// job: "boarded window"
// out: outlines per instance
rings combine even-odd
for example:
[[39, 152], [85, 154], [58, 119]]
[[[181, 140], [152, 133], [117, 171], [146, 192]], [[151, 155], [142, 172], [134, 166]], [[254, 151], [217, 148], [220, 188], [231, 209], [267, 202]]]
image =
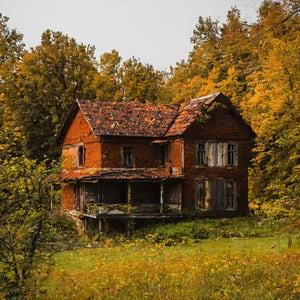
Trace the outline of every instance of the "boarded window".
[[232, 180], [227, 180], [215, 178], [211, 179], [206, 178], [202, 179], [196, 179], [196, 203], [198, 208], [208, 210], [214, 210], [235, 209], [236, 207], [236, 183]]
[[196, 164], [200, 166], [216, 167], [237, 166], [237, 143], [209, 142], [196, 142], [195, 155]]
[[79, 145], [78, 148], [78, 167], [83, 167], [85, 163], [85, 149], [83, 145]]
[[122, 163], [123, 167], [131, 167], [133, 164], [133, 147], [129, 146], [124, 146], [122, 149]]

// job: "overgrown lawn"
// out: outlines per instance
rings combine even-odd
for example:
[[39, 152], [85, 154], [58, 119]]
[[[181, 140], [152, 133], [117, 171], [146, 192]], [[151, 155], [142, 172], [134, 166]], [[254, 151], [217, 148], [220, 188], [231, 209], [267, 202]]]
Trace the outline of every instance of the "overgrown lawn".
[[195, 243], [191, 241], [183, 241], [175, 246], [166, 246], [166, 243], [158, 243], [146, 246], [140, 239], [109, 248], [109, 243], [101, 248], [85, 249], [60, 253], [55, 258], [56, 264], [48, 280], [44, 285], [39, 296], [40, 299], [299, 299], [300, 291], [299, 263], [300, 255], [300, 243], [298, 234], [278, 234], [271, 237], [205, 239]]

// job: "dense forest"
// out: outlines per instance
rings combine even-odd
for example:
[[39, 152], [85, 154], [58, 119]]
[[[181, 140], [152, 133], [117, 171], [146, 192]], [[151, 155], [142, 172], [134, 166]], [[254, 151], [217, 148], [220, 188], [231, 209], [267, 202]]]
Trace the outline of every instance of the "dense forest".
[[[179, 103], [219, 91], [230, 98], [257, 134], [253, 157], [251, 161], [249, 194], [251, 202], [258, 206], [275, 206], [281, 209], [299, 209], [300, 189], [299, 181], [300, 165], [300, 6], [299, 0], [285, 0], [279, 1], [265, 0], [259, 9], [256, 22], [250, 24], [242, 20], [239, 9], [234, 7], [228, 12], [225, 24], [210, 18], [200, 17], [191, 36], [193, 47], [186, 61], [179, 62], [167, 72], [157, 70], [133, 57], [125, 62], [116, 49], [102, 55], [98, 61], [95, 57], [95, 48], [77, 43], [75, 39], [63, 33], [47, 30], [43, 33], [40, 44], [26, 51], [20, 32], [7, 26], [8, 16], [0, 15], [0, 204], [1, 224], [0, 235], [1, 261], [8, 260], [11, 245], [20, 237], [32, 242], [22, 246], [25, 252], [23, 276], [26, 280], [28, 264], [32, 264], [36, 248], [34, 242], [42, 236], [47, 241], [52, 241], [51, 216], [47, 215], [48, 203], [57, 201], [59, 193], [57, 179], [59, 164], [60, 150], [56, 143], [57, 136], [72, 102], [76, 98], [100, 101], [132, 101], [139, 97], [154, 103]], [[22, 232], [19, 220], [28, 220], [21, 225], [36, 224], [35, 230]]]

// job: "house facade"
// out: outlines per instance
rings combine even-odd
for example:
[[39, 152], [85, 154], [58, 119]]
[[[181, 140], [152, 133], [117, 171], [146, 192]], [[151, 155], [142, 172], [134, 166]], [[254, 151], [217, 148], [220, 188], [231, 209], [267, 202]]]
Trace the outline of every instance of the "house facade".
[[195, 99], [183, 105], [155, 105], [137, 101], [113, 103], [79, 100], [75, 100], [63, 126], [58, 140], [62, 146], [62, 209], [76, 220], [82, 228], [97, 227], [101, 232], [104, 220], [153, 219], [180, 218], [186, 213], [197, 213], [204, 216], [234, 216], [248, 214], [248, 166], [251, 148], [255, 134], [234, 107], [228, 98], [219, 93], [204, 97]]

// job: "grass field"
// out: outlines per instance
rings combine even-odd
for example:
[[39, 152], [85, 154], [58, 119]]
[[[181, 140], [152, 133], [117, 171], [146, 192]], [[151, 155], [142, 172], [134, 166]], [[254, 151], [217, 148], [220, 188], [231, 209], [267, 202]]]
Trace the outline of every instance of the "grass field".
[[194, 241], [186, 240], [168, 247], [166, 241], [162, 243], [145, 244], [145, 240], [138, 239], [112, 247], [110, 240], [100, 248], [94, 248], [69, 251], [57, 254], [55, 258], [56, 264], [49, 277], [38, 294], [38, 299], [300, 299], [300, 293], [300, 242], [298, 233], [280, 233], [267, 237], [250, 237], [212, 238]]

